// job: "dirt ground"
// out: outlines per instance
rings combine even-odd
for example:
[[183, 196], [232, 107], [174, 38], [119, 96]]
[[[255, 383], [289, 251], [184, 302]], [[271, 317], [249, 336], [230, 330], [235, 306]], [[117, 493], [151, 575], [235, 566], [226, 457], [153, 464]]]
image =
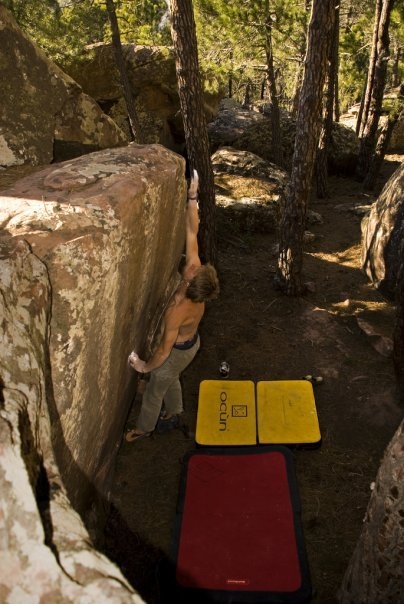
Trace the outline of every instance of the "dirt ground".
[[[314, 291], [301, 298], [287, 298], [275, 290], [272, 284], [276, 263], [275, 236], [229, 232], [222, 228], [219, 233], [219, 257], [218, 268], [221, 284], [221, 297], [208, 306], [200, 331], [202, 349], [183, 375], [185, 410], [184, 419], [190, 430], [189, 436], [178, 430], [134, 443], [123, 443], [119, 453], [112, 497], [113, 508], [107, 525], [105, 552], [117, 563], [132, 584], [149, 604], [160, 604], [159, 574], [162, 566], [170, 558], [179, 481], [184, 455], [195, 448], [195, 431], [199, 385], [202, 380], [219, 378], [219, 363], [225, 359], [230, 365], [230, 380], [294, 380], [310, 374], [324, 378], [314, 389], [322, 439], [321, 446], [312, 450], [294, 449], [293, 453], [302, 509], [302, 521], [313, 590], [313, 601], [323, 604], [336, 603], [336, 594], [358, 538], [371, 490], [384, 450], [402, 419], [402, 411], [391, 358], [391, 339], [394, 322], [394, 309], [370, 284], [360, 269], [360, 240], [361, 208], [373, 202], [386, 180], [402, 160], [402, 156], [387, 156], [375, 195], [364, 195], [359, 184], [350, 179], [334, 178], [330, 179], [330, 198], [311, 201], [310, 209], [322, 216], [322, 222], [307, 225], [316, 238], [305, 246], [304, 265], [305, 280], [314, 283]], [[126, 427], [133, 427], [139, 408], [135, 401]]]

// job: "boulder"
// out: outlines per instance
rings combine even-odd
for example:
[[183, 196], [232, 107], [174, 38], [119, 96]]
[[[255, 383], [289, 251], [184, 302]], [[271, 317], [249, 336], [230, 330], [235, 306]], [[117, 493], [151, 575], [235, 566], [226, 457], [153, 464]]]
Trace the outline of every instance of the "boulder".
[[51, 376], [49, 361], [49, 331], [51, 323], [52, 297], [51, 281], [45, 263], [34, 254], [28, 242], [23, 239], [8, 237], [2, 233], [0, 240], [0, 315], [2, 319], [2, 346], [0, 392], [0, 584], [1, 602], [5, 604], [16, 602], [57, 602], [63, 604], [82, 602], [125, 603], [140, 604], [144, 601], [138, 596], [117, 567], [93, 547], [89, 535], [81, 519], [71, 506], [53, 454], [49, 408], [52, 399]]
[[222, 147], [213, 154], [211, 159], [214, 173], [216, 192], [217, 213], [219, 220], [225, 221], [228, 226], [233, 225], [238, 231], [262, 232], [266, 233], [277, 231], [281, 207], [288, 178], [286, 171], [254, 154], [247, 151], [242, 151], [229, 147]]
[[[383, 105], [382, 112], [379, 119], [379, 134], [387, 123], [389, 116], [389, 112], [396, 111], [402, 106], [404, 94], [404, 85], [402, 84], [394, 88], [386, 90], [383, 96]], [[387, 147], [387, 153], [392, 154], [401, 154], [404, 150], [404, 116], [401, 117], [394, 126], [389, 143]], [[355, 131], [356, 129], [358, 116], [360, 111], [360, 102], [348, 108], [348, 111], [340, 116], [340, 122]]]
[[404, 230], [404, 162], [390, 178], [384, 187], [377, 200], [371, 207], [369, 214], [363, 218], [361, 223], [362, 235], [361, 262], [362, 268], [375, 287], [389, 300], [395, 301], [398, 274], [403, 260]]
[[232, 147], [234, 142], [249, 128], [255, 125], [259, 126], [266, 122], [265, 118], [259, 111], [246, 108], [233, 99], [229, 98], [224, 98], [220, 103], [219, 110], [215, 118], [208, 125], [209, 141], [213, 152], [222, 147]]
[[[7, 314], [1, 324], [3, 346], [0, 373], [6, 391], [16, 392], [23, 402], [26, 416], [22, 450], [31, 452], [32, 463], [47, 465], [48, 442], [45, 448], [41, 435], [43, 421], [68, 498], [91, 532], [96, 533], [113, 474], [115, 456], [120, 445], [124, 427], [134, 394], [136, 374], [127, 365], [128, 354], [135, 347], [141, 355], [149, 355], [155, 344], [162, 312], [177, 282], [177, 269], [184, 245], [186, 183], [184, 159], [159, 145], [143, 146], [133, 145], [97, 152], [39, 170], [0, 192], [1, 296]], [[22, 428], [17, 420], [12, 429], [17, 433]]]
[[9, 12], [0, 4], [0, 75], [2, 83], [2, 110], [0, 116], [0, 166], [5, 167], [24, 164], [40, 165], [79, 155], [89, 151], [119, 146], [127, 143], [124, 132], [101, 109], [94, 100], [84, 93], [79, 85], [51, 61], [47, 57], [19, 27]]
[[[174, 50], [170, 47], [122, 44], [122, 51], [138, 117], [142, 129], [143, 143], [160, 143], [169, 148], [181, 153], [185, 147], [185, 139], [178, 92]], [[101, 43], [87, 47], [85, 54], [70, 64], [62, 66], [70, 76], [81, 85], [84, 91], [98, 102], [103, 109], [125, 132], [128, 140], [130, 139], [126, 106], [119, 74], [112, 45]], [[211, 120], [218, 110], [218, 95], [204, 92], [204, 104], [207, 121]]]
[[[260, 111], [248, 109], [232, 101], [231, 103], [222, 102], [217, 116], [208, 126], [209, 136], [212, 152], [223, 146], [231, 146], [236, 149], [249, 151], [270, 162], [274, 160], [272, 152], [272, 127], [270, 115], [270, 108], [266, 105], [260, 106]], [[359, 140], [350, 128], [334, 122], [332, 140], [330, 145], [328, 161], [330, 174], [354, 174], [359, 146]], [[287, 112], [281, 112], [282, 145], [285, 168], [290, 169], [293, 155], [296, 129], [296, 122]]]
[[400, 154], [404, 153], [404, 115], [402, 115], [401, 119], [398, 120], [393, 130], [390, 141], [389, 140], [388, 151], [390, 153], [396, 153]]

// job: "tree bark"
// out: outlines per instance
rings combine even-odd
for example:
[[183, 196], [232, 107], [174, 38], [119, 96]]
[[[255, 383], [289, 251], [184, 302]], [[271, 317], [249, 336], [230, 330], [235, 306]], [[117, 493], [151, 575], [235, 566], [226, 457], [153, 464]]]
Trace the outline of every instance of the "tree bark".
[[280, 222], [280, 241], [277, 273], [274, 282], [286, 295], [300, 295], [304, 290], [302, 282], [303, 240], [308, 201], [311, 187], [314, 163], [321, 125], [321, 113], [323, 90], [326, 70], [328, 43], [333, 31], [335, 14], [335, 0], [313, 0], [303, 83], [300, 96], [297, 120], [295, 145], [290, 179], [287, 187], [285, 203]]
[[201, 79], [199, 70], [196, 31], [192, 4], [192, 0], [171, 0], [171, 30], [173, 43], [176, 56], [176, 69], [180, 104], [184, 127], [185, 139], [190, 170], [197, 169], [199, 176], [200, 222], [199, 237], [200, 254], [203, 260], [216, 264], [217, 252], [215, 217], [215, 196], [214, 177], [210, 157], [210, 150], [206, 119], [203, 106], [203, 97]]
[[[304, 72], [304, 58], [306, 53], [307, 47], [307, 36], [305, 33], [304, 40], [299, 44], [300, 48], [298, 53], [299, 59], [295, 73], [295, 77], [293, 89], [292, 100], [291, 114], [293, 118], [296, 118], [298, 113], [300, 93], [303, 82]], [[304, 0], [304, 9], [307, 15], [310, 15], [312, 6], [311, 5], [312, 0]], [[306, 21], [309, 22], [309, 16]]]
[[370, 56], [366, 83], [364, 87], [360, 110], [358, 116], [356, 131], [357, 135], [361, 138], [363, 135], [365, 127], [368, 117], [375, 70], [376, 66], [377, 54], [378, 32], [383, 0], [375, 0], [375, 14], [371, 52]]
[[361, 534], [338, 593], [338, 604], [382, 604], [403, 602], [404, 593], [403, 576], [404, 529], [403, 525], [404, 507], [404, 420], [396, 432], [386, 451], [379, 470], [369, 503]]
[[372, 60], [375, 64], [370, 66], [366, 95], [365, 96], [365, 105], [362, 117], [362, 126], [359, 133], [360, 139], [360, 146], [356, 173], [358, 178], [362, 180], [366, 178], [368, 172], [370, 167], [377, 140], [377, 133], [382, 107], [384, 90], [386, 81], [387, 69], [387, 64], [389, 57], [389, 32], [390, 15], [394, 4], [394, 0], [377, 0], [376, 5], [376, 12], [372, 53]]
[[332, 134], [334, 111], [334, 106], [336, 85], [337, 69], [335, 48], [338, 46], [339, 36], [339, 4], [335, 8], [334, 30], [330, 39], [330, 43], [328, 51], [328, 64], [326, 90], [326, 97], [323, 124], [321, 130], [317, 152], [316, 161], [316, 166], [317, 198], [326, 198], [328, 195], [328, 149]]
[[333, 66], [335, 73], [333, 77], [334, 85], [334, 121], [339, 122], [341, 113], [340, 109], [339, 86], [339, 56], [340, 24], [340, 7], [339, 3], [336, 7], [336, 25], [335, 23], [336, 34], [334, 38], [333, 58], [332, 60]]
[[369, 169], [363, 183], [363, 187], [365, 191], [371, 191], [373, 190], [383, 162], [386, 153], [389, 145], [394, 128], [398, 121], [402, 119], [403, 115], [403, 110], [400, 112], [397, 111], [390, 115], [389, 115], [387, 120], [379, 135], [375, 151], [373, 155]]
[[400, 72], [399, 68], [402, 57], [402, 49], [397, 40], [394, 40], [393, 51], [392, 77], [391, 83], [394, 88], [400, 85]]
[[138, 143], [142, 143], [142, 133], [136, 110], [131, 87], [128, 76], [122, 50], [119, 27], [116, 15], [115, 6], [113, 0], [106, 0], [106, 5], [111, 27], [112, 35], [112, 43], [114, 51], [116, 63], [119, 71], [125, 99], [128, 115], [130, 130], [133, 140]]
[[269, 1], [267, 0], [266, 3], [265, 40], [265, 48], [267, 67], [267, 79], [271, 105], [272, 154], [275, 163], [280, 166], [283, 166], [283, 159], [282, 138], [280, 114], [276, 81], [274, 70], [272, 36], [272, 24], [269, 9]]

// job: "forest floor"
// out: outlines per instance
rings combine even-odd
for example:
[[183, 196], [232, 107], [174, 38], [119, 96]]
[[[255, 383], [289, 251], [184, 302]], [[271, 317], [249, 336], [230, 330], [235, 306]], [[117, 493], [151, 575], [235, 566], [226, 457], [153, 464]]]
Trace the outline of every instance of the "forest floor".
[[[314, 284], [313, 291], [300, 298], [287, 298], [274, 289], [272, 282], [276, 266], [275, 239], [274, 235], [219, 231], [218, 271], [221, 283], [221, 298], [209, 304], [200, 329], [201, 348], [193, 362], [183, 374], [185, 421], [191, 432], [189, 437], [179, 430], [133, 443], [123, 443], [119, 452], [112, 496], [112, 509], [106, 531], [105, 553], [120, 566], [127, 578], [149, 604], [160, 603], [159, 568], [170, 558], [180, 475], [184, 456], [196, 448], [195, 433], [199, 385], [202, 380], [219, 379], [219, 364], [224, 360], [229, 363], [231, 380], [298, 380], [309, 374], [322, 377], [324, 382], [314, 387], [316, 405], [322, 440], [318, 449], [294, 449], [293, 454], [302, 510], [302, 522], [313, 591], [313, 601], [323, 604], [336, 603], [336, 595], [358, 538], [371, 492], [383, 454], [403, 416], [391, 356], [391, 341], [396, 310], [372, 286], [360, 268], [361, 208], [369, 206], [404, 156], [387, 156], [374, 195], [363, 195], [360, 184], [349, 178], [330, 178], [330, 196], [324, 200], [313, 199], [309, 208], [322, 216], [322, 222], [308, 226], [316, 239], [304, 247], [304, 279]], [[136, 401], [129, 416], [128, 427], [133, 427], [140, 407]]]

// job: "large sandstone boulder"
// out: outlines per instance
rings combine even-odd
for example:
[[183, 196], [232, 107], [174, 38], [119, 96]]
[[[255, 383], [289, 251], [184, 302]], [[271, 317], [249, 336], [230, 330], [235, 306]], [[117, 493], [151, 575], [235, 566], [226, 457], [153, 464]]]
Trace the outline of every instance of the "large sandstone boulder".
[[259, 127], [266, 121], [264, 116], [261, 112], [244, 107], [233, 99], [225, 98], [220, 103], [219, 110], [215, 118], [208, 124], [209, 140], [213, 152], [222, 147], [232, 147], [234, 142], [249, 128], [256, 125]]
[[362, 243], [361, 258], [362, 268], [376, 288], [388, 299], [395, 301], [398, 275], [403, 257], [404, 233], [404, 162], [395, 172], [387, 182], [377, 200], [372, 206], [369, 215], [362, 220]]
[[[404, 94], [404, 84], [385, 92], [383, 96], [383, 106], [382, 113], [379, 120], [379, 133], [387, 123], [389, 117], [388, 112], [393, 111], [397, 111], [398, 107], [402, 105]], [[404, 116], [401, 117], [394, 126], [389, 143], [386, 151], [391, 154], [398, 153], [403, 153], [404, 149]], [[348, 111], [340, 116], [340, 122], [355, 131], [360, 110], [360, 102], [348, 108]]]
[[[160, 46], [146, 46], [131, 44], [122, 44], [122, 51], [138, 117], [142, 128], [143, 142], [150, 143], [160, 143], [173, 150], [181, 152], [185, 149], [185, 139], [178, 92], [174, 53], [173, 48]], [[112, 44], [98, 44], [89, 47], [84, 55], [69, 65], [64, 66], [65, 71], [80, 84], [85, 92], [97, 101], [104, 110], [126, 133], [128, 140], [130, 139], [126, 106], [123, 95], [123, 91]], [[218, 99], [217, 95], [204, 92], [204, 105], [208, 122], [218, 112]]]
[[[234, 102], [222, 101], [218, 115], [208, 126], [212, 153], [224, 146], [231, 146], [236, 149], [248, 151], [257, 155], [270, 162], [274, 161], [272, 150], [272, 127], [269, 108], [263, 104], [259, 111], [248, 109]], [[334, 122], [332, 139], [329, 150], [328, 160], [330, 173], [337, 174], [352, 174], [355, 169], [359, 145], [358, 139], [352, 129]], [[281, 121], [283, 156], [286, 169], [290, 169], [293, 154], [296, 129], [296, 123], [287, 112], [281, 112]]]
[[252, 153], [235, 149], [231, 147], [222, 147], [213, 154], [211, 159], [215, 178], [217, 213], [218, 219], [226, 223], [229, 233], [233, 225], [238, 231], [260, 232], [268, 233], [277, 231], [288, 175], [284, 170]]
[[[122, 590], [126, 582], [95, 553], [90, 553], [90, 540], [79, 518], [93, 536], [102, 521], [100, 511], [108, 497], [116, 456], [135, 389], [135, 373], [127, 366], [127, 356], [133, 347], [146, 356], [154, 346], [162, 311], [176, 283], [178, 262], [183, 250], [186, 188], [184, 159], [159, 145], [145, 146], [131, 145], [88, 155], [42, 169], [0, 192], [0, 267], [2, 351], [0, 362], [1, 391], [3, 399], [0, 429], [4, 436], [0, 453], [0, 499], [3, 518], [0, 571], [14, 569], [14, 574], [0, 579], [0, 594], [8, 594], [18, 569], [24, 574], [24, 589], [29, 590], [29, 574], [33, 582], [32, 593], [38, 593], [39, 575], [50, 559], [54, 562], [44, 574], [55, 577], [55, 595], [52, 602], [107, 601], [117, 585]], [[89, 582], [98, 590], [98, 598], [80, 599], [78, 587]], [[58, 597], [69, 577], [77, 583], [76, 597]], [[15, 539], [14, 518], [26, 526]], [[118, 602], [135, 601], [131, 592]], [[23, 551], [30, 557], [15, 563]], [[62, 559], [64, 548], [68, 550], [65, 566]], [[56, 573], [65, 569], [65, 581]], [[100, 592], [108, 584], [105, 598]]]
[[37, 257], [24, 239], [6, 237], [3, 232], [0, 241], [0, 313], [2, 328], [0, 403], [0, 599], [3, 604], [34, 602], [56, 602], [63, 604], [82, 602], [112, 604], [117, 602], [139, 604], [144, 601], [137, 595], [116, 566], [94, 549], [84, 524], [69, 502], [53, 453], [49, 407], [52, 403], [51, 377], [49, 360], [49, 332], [51, 323], [52, 293], [48, 270], [44, 262]]
[[0, 76], [2, 84], [2, 95], [0, 119], [0, 166], [4, 167], [25, 164], [37, 165], [50, 163], [55, 160], [77, 156], [89, 151], [119, 146], [127, 142], [125, 134], [100, 108], [94, 100], [84, 93], [79, 85], [48, 59], [42, 50], [38, 48], [18, 26], [9, 12], [0, 4]]
[[404, 114], [397, 122], [393, 130], [389, 144], [388, 149], [388, 153], [404, 153]]

